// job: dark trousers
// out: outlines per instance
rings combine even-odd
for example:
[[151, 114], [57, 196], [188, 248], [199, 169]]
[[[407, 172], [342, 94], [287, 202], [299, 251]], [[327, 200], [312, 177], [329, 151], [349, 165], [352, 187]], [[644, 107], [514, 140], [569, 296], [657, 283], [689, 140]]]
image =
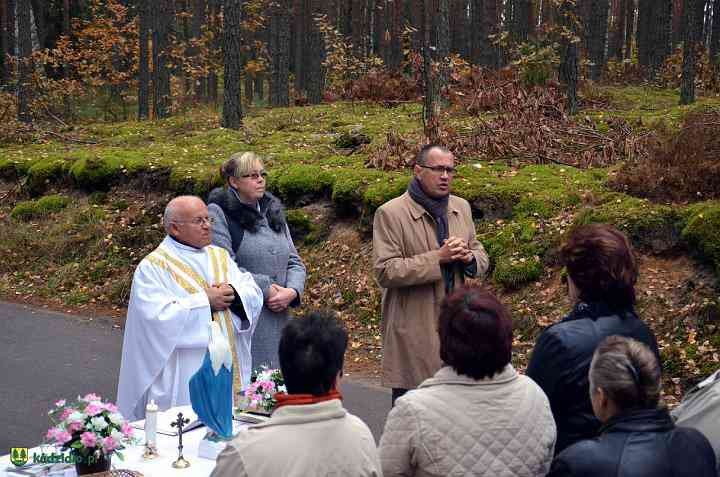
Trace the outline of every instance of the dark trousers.
[[395, 401], [406, 393], [407, 393], [408, 389], [402, 388], [392, 388], [392, 405], [394, 408], [395, 402]]

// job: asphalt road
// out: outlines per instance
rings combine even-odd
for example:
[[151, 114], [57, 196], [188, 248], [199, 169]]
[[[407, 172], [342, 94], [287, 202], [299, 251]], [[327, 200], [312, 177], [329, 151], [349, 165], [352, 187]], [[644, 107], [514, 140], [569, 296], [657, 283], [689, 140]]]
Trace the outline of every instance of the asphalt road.
[[[8, 454], [10, 447], [32, 447], [40, 443], [49, 425], [47, 412], [56, 400], [94, 392], [110, 400], [115, 401], [121, 353], [122, 330], [113, 328], [109, 320], [98, 318], [93, 320], [83, 317], [61, 314], [14, 304], [0, 302], [0, 455]], [[390, 406], [390, 391], [349, 378], [342, 379], [341, 390], [346, 408], [366, 422], [378, 441]]]

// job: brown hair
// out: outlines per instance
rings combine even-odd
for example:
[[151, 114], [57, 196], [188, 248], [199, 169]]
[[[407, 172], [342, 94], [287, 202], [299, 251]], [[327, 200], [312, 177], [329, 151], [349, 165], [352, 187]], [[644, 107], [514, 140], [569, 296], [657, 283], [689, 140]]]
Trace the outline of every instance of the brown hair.
[[571, 234], [561, 249], [561, 257], [569, 276], [580, 291], [580, 298], [587, 302], [599, 301], [607, 303], [617, 308], [624, 308], [633, 305], [635, 301], [635, 286], [638, 274], [638, 270], [631, 246], [626, 236], [613, 226], [606, 224], [590, 224], [577, 227]]
[[458, 373], [477, 379], [491, 377], [504, 369], [511, 359], [512, 331], [512, 320], [507, 309], [494, 294], [487, 290], [477, 287], [463, 286], [445, 298], [441, 305], [438, 328], [440, 343], [440, 356], [444, 363], [454, 368]]
[[650, 409], [657, 408], [660, 401], [661, 383], [660, 378], [661, 374], [659, 362], [655, 354], [644, 344], [633, 339], [620, 336], [609, 336], [598, 346], [593, 356], [589, 372], [590, 392], [594, 392], [598, 388], [602, 388], [621, 412], [637, 409]]

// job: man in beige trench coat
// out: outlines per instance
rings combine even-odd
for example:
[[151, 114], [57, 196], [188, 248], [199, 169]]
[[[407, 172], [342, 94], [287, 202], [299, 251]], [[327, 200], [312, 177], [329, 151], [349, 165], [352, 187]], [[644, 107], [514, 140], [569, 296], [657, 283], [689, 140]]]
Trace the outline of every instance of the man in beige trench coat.
[[453, 154], [443, 147], [431, 144], [423, 147], [416, 157], [413, 179], [403, 195], [384, 204], [375, 213], [373, 229], [373, 248], [374, 272], [382, 289], [382, 315], [381, 328], [383, 339], [382, 384], [393, 389], [393, 402], [408, 390], [416, 387], [424, 380], [431, 377], [441, 366], [437, 328], [437, 320], [440, 304], [446, 293], [463, 282], [465, 276], [482, 276], [488, 268], [488, 257], [483, 247], [477, 239], [468, 201], [450, 194], [451, 183], [456, 171]]

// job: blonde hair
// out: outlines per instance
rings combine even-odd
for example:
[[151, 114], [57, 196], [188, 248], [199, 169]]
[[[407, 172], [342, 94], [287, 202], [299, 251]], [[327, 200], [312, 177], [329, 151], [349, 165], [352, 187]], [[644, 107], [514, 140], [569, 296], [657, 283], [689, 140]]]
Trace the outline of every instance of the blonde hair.
[[232, 177], [240, 178], [241, 177], [252, 172], [259, 163], [259, 168], [263, 168], [263, 164], [261, 156], [253, 152], [245, 151], [247, 152], [239, 152], [232, 154], [228, 160], [220, 166], [220, 171], [223, 178], [226, 182]]

